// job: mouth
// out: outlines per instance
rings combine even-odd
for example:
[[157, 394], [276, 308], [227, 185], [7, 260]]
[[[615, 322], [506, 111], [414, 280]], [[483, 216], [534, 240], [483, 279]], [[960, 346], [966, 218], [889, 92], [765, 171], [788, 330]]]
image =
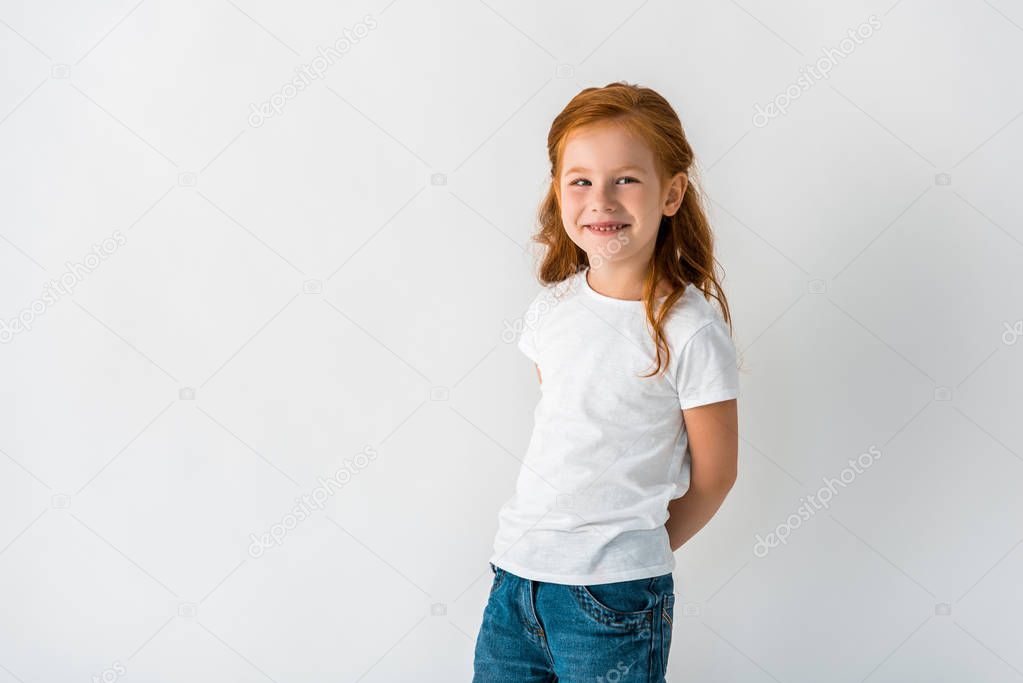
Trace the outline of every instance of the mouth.
[[584, 224], [583, 228], [592, 233], [602, 235], [610, 235], [621, 231], [631, 226], [632, 225], [627, 223], [605, 222], [596, 222], [598, 223]]

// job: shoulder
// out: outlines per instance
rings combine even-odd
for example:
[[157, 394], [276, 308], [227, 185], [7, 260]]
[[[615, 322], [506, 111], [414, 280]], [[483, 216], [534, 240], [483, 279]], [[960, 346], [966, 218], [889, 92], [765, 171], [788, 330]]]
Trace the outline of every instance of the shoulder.
[[719, 309], [715, 303], [707, 300], [702, 290], [693, 285], [688, 285], [684, 293], [673, 306], [671, 313], [666, 320], [670, 337], [679, 344], [683, 345], [700, 331], [710, 325], [716, 325], [723, 326], [726, 331], [727, 326]]
[[579, 274], [574, 274], [561, 281], [542, 285], [529, 304], [529, 310], [540, 314], [545, 313], [553, 309], [563, 302], [575, 296], [579, 290]]
[[524, 320], [526, 330], [537, 330], [545, 319], [550, 317], [564, 303], [574, 297], [578, 290], [578, 278], [575, 274], [559, 282], [543, 284], [533, 297], [526, 309]]

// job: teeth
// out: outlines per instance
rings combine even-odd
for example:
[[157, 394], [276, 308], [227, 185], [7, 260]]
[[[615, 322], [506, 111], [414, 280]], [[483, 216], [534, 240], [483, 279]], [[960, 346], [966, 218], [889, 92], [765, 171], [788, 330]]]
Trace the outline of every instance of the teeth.
[[615, 231], [620, 229], [627, 224], [617, 224], [613, 226], [604, 227], [600, 227], [588, 226], [590, 229], [598, 231]]

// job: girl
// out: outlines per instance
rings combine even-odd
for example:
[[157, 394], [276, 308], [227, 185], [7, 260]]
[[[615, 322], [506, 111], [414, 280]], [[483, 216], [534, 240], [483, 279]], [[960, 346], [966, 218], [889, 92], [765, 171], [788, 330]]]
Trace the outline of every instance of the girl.
[[[530, 304], [518, 346], [535, 364], [542, 397], [534, 412], [534, 429], [512, 498], [502, 506], [490, 567], [495, 574], [475, 649], [474, 682], [664, 681], [672, 629], [674, 552], [708, 522], [736, 480], [738, 375], [727, 302], [714, 272], [713, 235], [688, 174], [694, 158], [674, 108], [654, 90], [621, 82], [581, 91], [554, 120], [547, 139], [552, 181], [539, 210], [540, 230], [533, 239], [547, 248], [538, 274], [545, 287]], [[711, 295], [720, 303], [721, 314], [710, 303]]]

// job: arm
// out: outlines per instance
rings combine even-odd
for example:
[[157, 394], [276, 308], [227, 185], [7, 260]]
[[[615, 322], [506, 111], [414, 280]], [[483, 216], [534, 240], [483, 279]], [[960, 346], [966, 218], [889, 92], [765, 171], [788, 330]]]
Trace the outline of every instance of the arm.
[[686, 427], [691, 458], [691, 476], [689, 489], [684, 495], [671, 501], [668, 506], [669, 518], [665, 525], [671, 550], [675, 551], [696, 534], [716, 513], [736, 480], [738, 447], [737, 418], [737, 401], [732, 399], [700, 406], [682, 411]]

